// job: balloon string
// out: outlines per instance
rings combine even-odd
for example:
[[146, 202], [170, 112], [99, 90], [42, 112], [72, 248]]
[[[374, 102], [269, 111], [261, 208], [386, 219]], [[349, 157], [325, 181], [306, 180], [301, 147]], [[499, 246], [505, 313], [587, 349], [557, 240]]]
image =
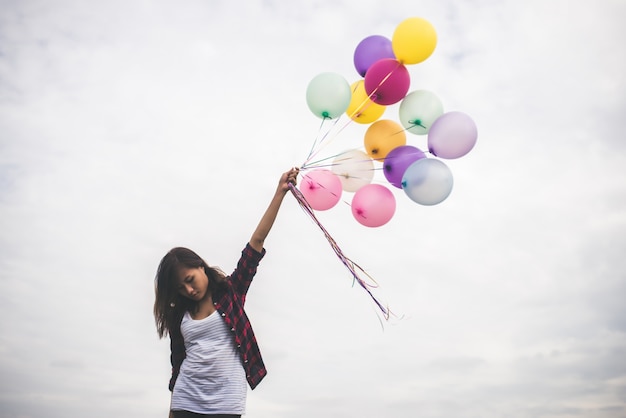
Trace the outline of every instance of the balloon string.
[[313, 142], [309, 151], [309, 153], [307, 159], [310, 158], [318, 142], [319, 138], [319, 134], [321, 133], [323, 125], [327, 118], [325, 116], [322, 120], [322, 121], [318, 130], [318, 133]]
[[[337, 136], [348, 126], [354, 121], [353, 116], [357, 114], [357, 110], [361, 112], [366, 109], [361, 109], [362, 106], [367, 105], [368, 108], [374, 102], [372, 99], [380, 88], [389, 78], [402, 64], [398, 60], [396, 67], [389, 72], [379, 83], [375, 88], [349, 116], [347, 122], [340, 127], [338, 131], [334, 133], [330, 138], [328, 138], [333, 128], [335, 128], [341, 118], [336, 119], [332, 127], [323, 135], [322, 139], [318, 142], [317, 138], [316, 138], [307, 158], [301, 166], [305, 166], [313, 158], [333, 139]], [[322, 124], [318, 133], [318, 139], [322, 129], [323, 123]], [[328, 118], [324, 117], [323, 122]], [[315, 148], [319, 146], [317, 150]], [[326, 142], [322, 144], [325, 140]]]
[[[416, 122], [410, 121], [408, 122], [412, 124], [411, 125], [410, 127], [403, 130], [404, 131], [409, 131], [409, 130], [419, 126], [425, 129], [429, 129], [428, 128], [425, 124], [424, 126], [420, 121]], [[398, 131], [397, 133], [399, 133]]]
[[[314, 152], [310, 152], [308, 157], [306, 161], [301, 166], [306, 166], [308, 162], [323, 150], [325, 146], [327, 146], [331, 141], [333, 139], [341, 133], [352, 121], [350, 118], [344, 125], [340, 127], [338, 131], [333, 133], [333, 135], [329, 137], [332, 131], [332, 129], [336, 127], [338, 123], [341, 118], [340, 117], [335, 120], [335, 122], [332, 127], [323, 135], [323, 139], [317, 144], [318, 148]], [[326, 142], [322, 143], [325, 139], [329, 139]]]
[[[300, 167], [301, 172], [302, 171], [320, 168], [331, 168], [339, 166], [343, 163], [339, 162], [324, 163], [329, 159], [334, 157], [328, 157], [330, 158], [323, 159], [310, 163], [303, 167]], [[377, 171], [383, 169], [375, 167], [374, 168], [362, 169], [358, 170], [364, 172], [369, 171]], [[372, 161], [370, 160], [363, 160], [359, 161], [355, 160], [351, 162], [353, 162], [356, 164], [362, 162]], [[339, 173], [335, 173], [336, 175], [341, 176]]]
[[331, 120], [330, 118], [324, 117], [320, 126], [318, 130], [318, 133], [313, 143], [308, 155], [307, 159], [303, 165], [308, 161], [314, 156], [314, 150], [315, 154], [319, 153], [319, 148], [316, 152], [315, 149], [317, 147], [325, 141], [333, 127], [338, 123], [338, 119], [334, 121], [333, 125], [328, 130], [320, 139], [320, 135], [322, 131], [324, 124], [327, 120]]
[[[353, 117], [362, 113], [370, 107], [370, 106], [375, 103], [371, 100], [372, 95], [368, 95], [355, 109], [352, 113], [348, 115], [351, 120], [353, 120]], [[353, 91], [353, 94], [356, 90], [356, 87]]]
[[316, 161], [306, 163], [300, 167], [301, 170], [305, 170], [313, 168], [326, 167], [335, 165], [334, 163], [328, 164], [320, 164], [335, 158], [345, 153], [341, 153], [335, 155], [329, 156]]
[[[366, 291], [382, 313], [385, 320], [389, 319], [391, 313], [388, 308], [381, 303], [373, 294], [370, 288], [375, 288], [379, 286], [374, 279], [364, 270], [357, 264], [346, 256], [327, 230], [316, 217], [314, 211], [306, 200], [304, 196], [298, 188], [292, 184], [289, 185], [290, 190], [303, 210], [307, 213], [324, 234], [331, 247], [340, 260], [351, 273], [353, 277], [353, 285], [355, 281]], [[360, 276], [359, 272], [367, 276], [373, 284], [366, 283]]]
[[[338, 177], [344, 177], [347, 179], [368, 181], [368, 183], [384, 184], [388, 184], [388, 182], [380, 181], [372, 181], [370, 177], [366, 177], [356, 176], [353, 174], [349, 175], [344, 175], [337, 173], [334, 174]], [[318, 165], [309, 165], [304, 169], [301, 168], [301, 172], [308, 169], [321, 168], [332, 167], [336, 164], [320, 164]], [[363, 170], [361, 171], [368, 172], [372, 171], [375, 172], [384, 170], [384, 167], [374, 167], [374, 168]], [[327, 189], [334, 197], [338, 195], [328, 190], [325, 186], [318, 182], [313, 180], [309, 180], [314, 183], [321, 188]], [[344, 204], [345, 202], [348, 206], [352, 205], [344, 200]]]
[[[343, 165], [343, 161], [346, 161], [352, 164], [357, 164], [372, 161], [372, 159], [355, 159], [347, 158], [344, 160], [338, 158], [349, 153], [353, 150], [349, 150], [347, 151], [341, 152], [318, 160], [306, 163], [299, 168], [302, 170], [309, 170], [317, 168], [325, 168]], [[400, 156], [392, 156], [388, 155], [383, 159], [375, 159], [373, 160], [384, 162], [392, 162], [392, 161], [400, 158]], [[377, 168], [376, 168], [364, 170], [364, 169], [358, 171], [378, 171], [384, 169], [384, 167]], [[432, 154], [429, 150], [422, 151], [420, 148], [420, 152]], [[330, 160], [334, 161], [331, 163], [325, 163]]]
[[[330, 138], [332, 139], [337, 136], [349, 125], [354, 121], [353, 117], [359, 113], [367, 109], [370, 105], [374, 103], [371, 99], [372, 95], [367, 96], [355, 109], [352, 113], [348, 115], [348, 121]], [[316, 154], [320, 152], [321, 148], [317, 150]], [[330, 128], [326, 135], [327, 135], [331, 132]], [[336, 122], [331, 129], [335, 127], [337, 124]], [[356, 88], [352, 90], [353, 94], [356, 90]], [[312, 153], [310, 153], [308, 157], [312, 157]], [[367, 105], [363, 110], [362, 107], [366, 105]], [[383, 83], [381, 82], [378, 87]], [[335, 121], [338, 122], [339, 118]]]
[[[361, 112], [369, 107], [373, 103], [370, 95], [363, 100], [348, 117], [348, 121], [335, 133], [333, 135], [330, 139], [334, 139], [338, 135], [350, 124], [352, 123], [354, 119], [351, 119], [359, 112]], [[303, 166], [307, 164], [314, 156], [318, 154], [322, 151], [323, 147], [320, 147], [313, 155], [313, 148], [315, 148], [316, 142], [313, 147], [309, 153], [309, 155], [303, 165]], [[326, 133], [324, 137], [328, 136], [339, 121], [338, 117], [335, 123]], [[356, 88], [352, 90], [352, 93], [356, 92]], [[364, 109], [360, 109], [366, 105], [368, 106]], [[322, 127], [321, 125], [320, 130], [321, 132]], [[318, 136], [319, 138], [319, 131]]]
[[331, 166], [340, 165], [344, 161], [348, 161], [357, 163], [362, 162], [371, 161], [371, 159], [366, 160], [366, 159], [355, 161], [349, 158], [342, 160], [339, 160], [330, 164], [319, 164], [327, 161], [332, 159], [336, 159], [341, 156], [349, 153], [353, 150], [348, 150], [315, 161], [306, 163], [306, 164], [301, 166], [300, 169], [307, 169], [319, 167], [327, 167]]

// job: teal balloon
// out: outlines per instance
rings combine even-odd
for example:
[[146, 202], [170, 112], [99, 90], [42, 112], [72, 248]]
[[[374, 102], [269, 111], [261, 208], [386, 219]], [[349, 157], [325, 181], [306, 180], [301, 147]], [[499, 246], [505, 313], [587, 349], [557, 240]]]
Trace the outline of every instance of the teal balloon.
[[351, 91], [349, 83], [339, 74], [327, 72], [319, 74], [311, 80], [307, 88], [306, 95], [307, 105], [313, 114], [323, 119], [333, 119], [338, 117], [346, 111], [350, 103], [351, 97]]
[[443, 114], [444, 110], [441, 100], [433, 93], [427, 90], [418, 90], [408, 93], [400, 103], [399, 112], [399, 116], [400, 122], [407, 132], [418, 135], [424, 135], [428, 133], [430, 128], [437, 118]]
[[453, 183], [453, 177], [451, 172], [447, 165], [440, 160], [432, 158], [422, 158], [410, 165], [406, 170], [402, 179], [402, 188], [405, 193], [410, 199], [419, 204], [427, 206], [437, 205], [446, 199], [452, 191]]

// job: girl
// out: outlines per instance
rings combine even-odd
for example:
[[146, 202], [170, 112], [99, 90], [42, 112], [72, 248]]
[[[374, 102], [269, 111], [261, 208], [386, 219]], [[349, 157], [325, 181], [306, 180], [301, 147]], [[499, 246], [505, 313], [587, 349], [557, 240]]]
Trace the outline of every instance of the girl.
[[264, 242], [273, 225], [290, 183], [295, 185], [299, 169], [294, 168], [282, 174], [279, 184], [271, 201], [245, 248], [233, 273], [227, 277], [219, 268], [211, 267], [193, 251], [179, 247], [171, 249], [161, 260], [156, 273], [154, 314], [158, 333], [162, 339], [168, 333], [170, 337], [172, 373], [169, 388], [172, 393], [170, 417], [178, 418], [191, 417], [241, 417], [245, 412], [247, 385], [253, 390], [267, 373], [251, 326], [244, 309], [245, 297], [259, 263], [265, 253]]

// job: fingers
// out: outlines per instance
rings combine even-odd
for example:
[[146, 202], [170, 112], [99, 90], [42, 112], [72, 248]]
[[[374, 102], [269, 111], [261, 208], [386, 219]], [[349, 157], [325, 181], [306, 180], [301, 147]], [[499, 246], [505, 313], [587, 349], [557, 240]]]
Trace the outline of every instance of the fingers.
[[299, 168], [293, 167], [295, 168], [291, 168], [287, 173], [287, 178], [288, 182], [293, 184], [296, 185], [297, 181], [297, 177], [299, 173]]
[[281, 177], [279, 188], [284, 191], [289, 189], [289, 184], [293, 184], [295, 187], [297, 184], [297, 177], [299, 173], [299, 168], [295, 167], [293, 167], [288, 171], [283, 173]]

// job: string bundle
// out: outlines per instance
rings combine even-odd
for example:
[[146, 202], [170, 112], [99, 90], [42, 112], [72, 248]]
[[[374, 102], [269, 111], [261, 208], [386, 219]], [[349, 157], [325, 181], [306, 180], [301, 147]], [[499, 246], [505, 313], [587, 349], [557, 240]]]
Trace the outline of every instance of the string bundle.
[[[334, 239], [317, 218], [313, 210], [299, 189], [294, 185], [290, 183], [289, 188], [300, 206], [310, 217], [321, 230], [337, 256], [352, 275], [354, 281], [360, 285], [368, 294], [382, 313], [386, 321], [390, 318], [390, 310], [375, 297], [370, 288], [374, 288], [378, 286], [371, 276], [357, 264], [345, 255]], [[361, 278], [360, 274], [367, 276], [373, 284], [367, 282]]]

